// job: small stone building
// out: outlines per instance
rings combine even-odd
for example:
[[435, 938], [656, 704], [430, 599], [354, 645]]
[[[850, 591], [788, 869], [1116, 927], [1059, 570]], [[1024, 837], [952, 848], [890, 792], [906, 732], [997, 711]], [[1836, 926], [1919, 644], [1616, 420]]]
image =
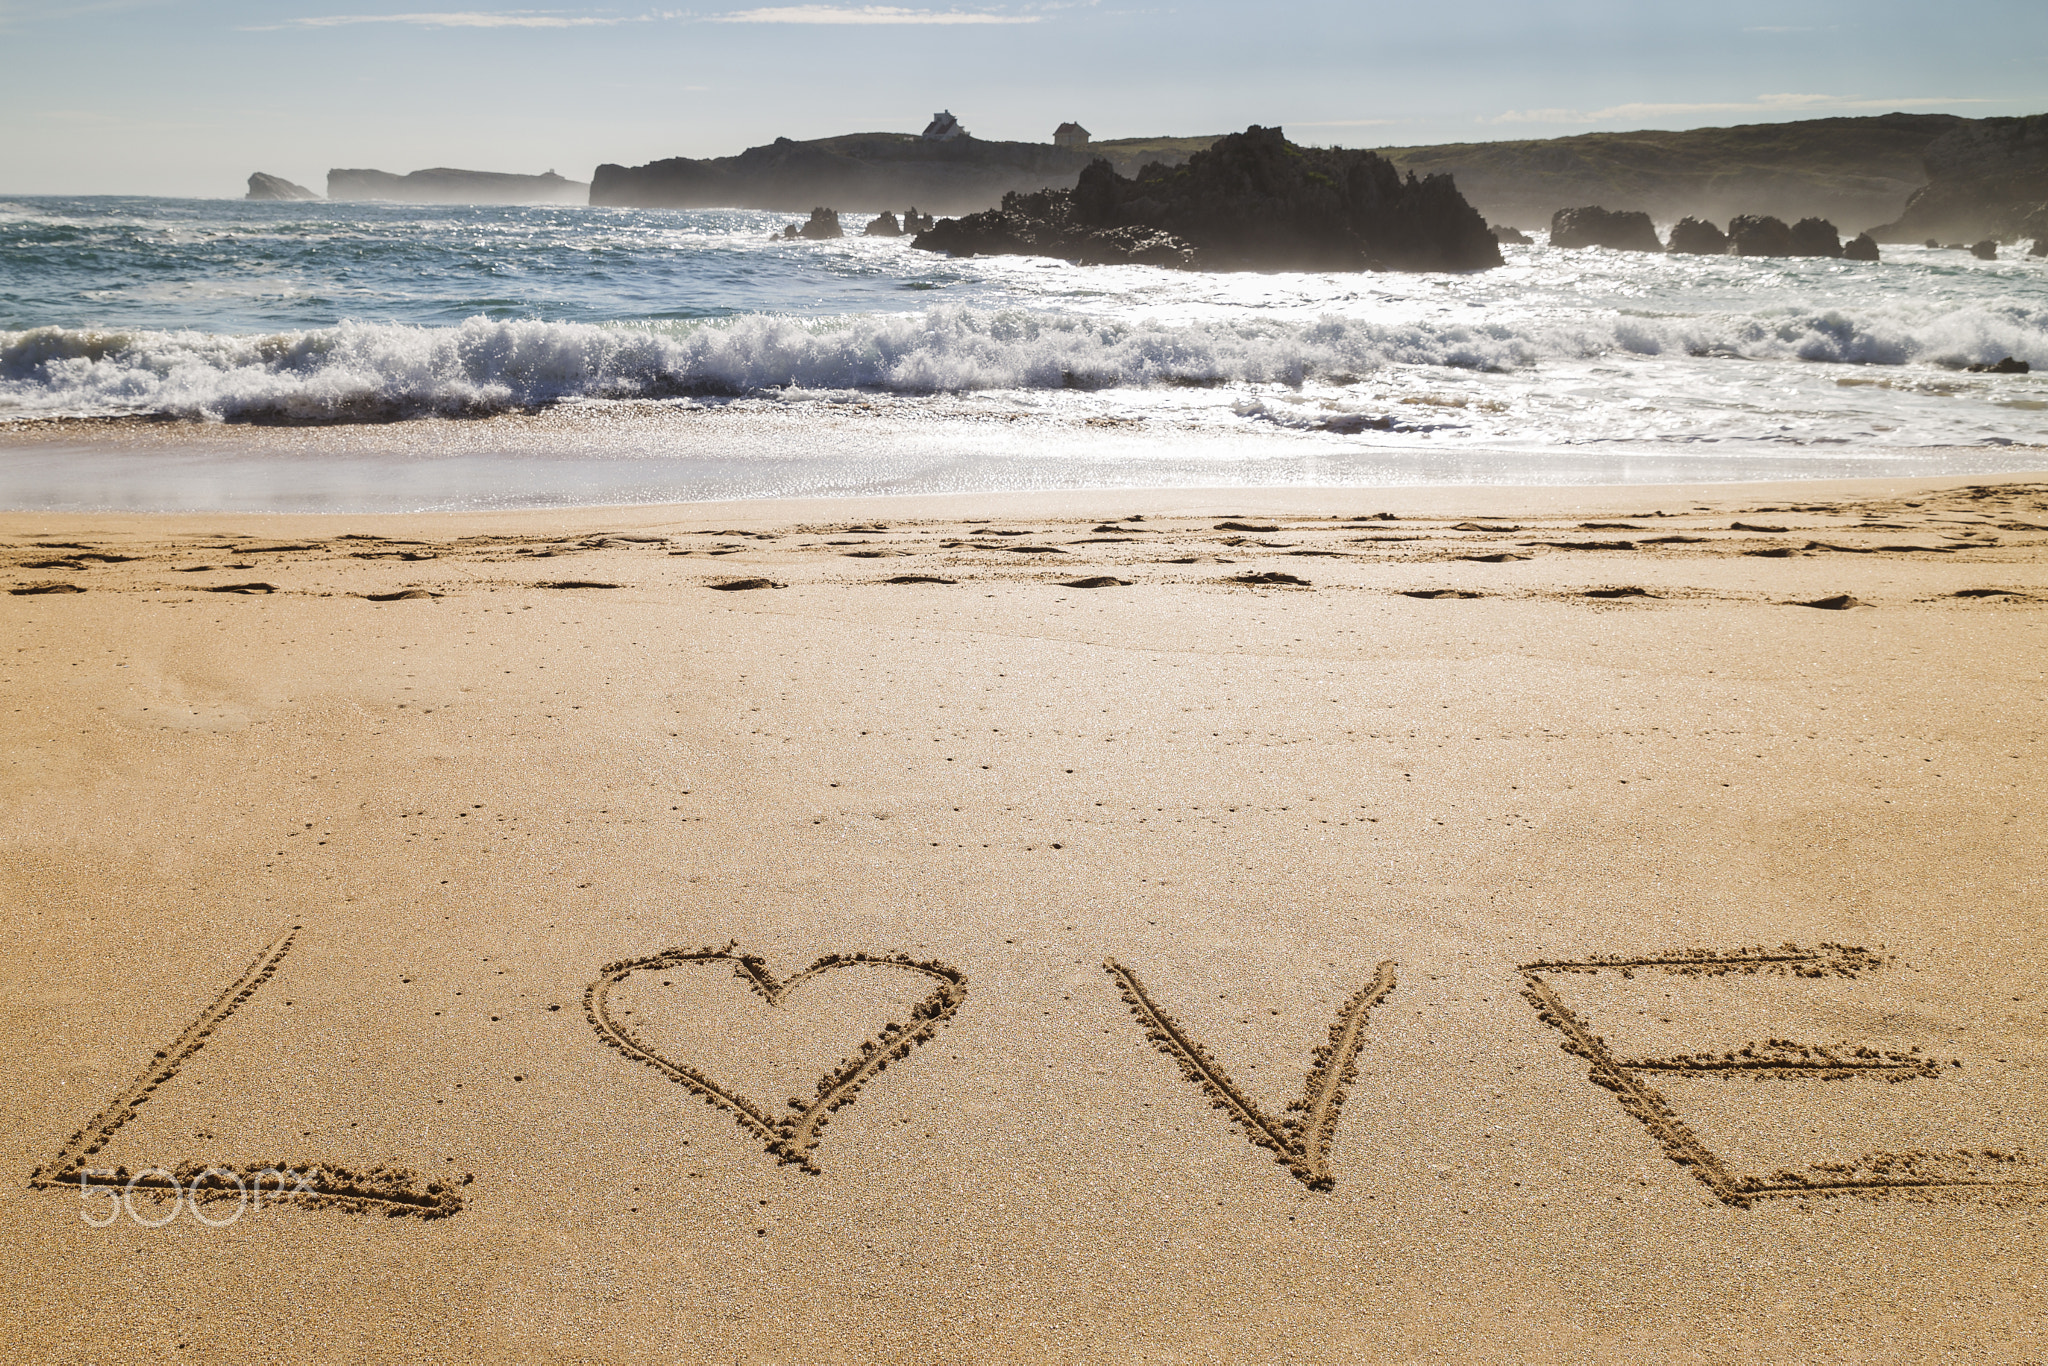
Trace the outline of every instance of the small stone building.
[[1053, 139], [1054, 144], [1060, 148], [1081, 151], [1088, 148], [1091, 136], [1088, 130], [1075, 122], [1063, 122], [1056, 130]]
[[968, 132], [950, 111], [940, 111], [934, 115], [931, 122], [921, 135], [924, 140], [941, 142], [955, 140], [968, 137]]

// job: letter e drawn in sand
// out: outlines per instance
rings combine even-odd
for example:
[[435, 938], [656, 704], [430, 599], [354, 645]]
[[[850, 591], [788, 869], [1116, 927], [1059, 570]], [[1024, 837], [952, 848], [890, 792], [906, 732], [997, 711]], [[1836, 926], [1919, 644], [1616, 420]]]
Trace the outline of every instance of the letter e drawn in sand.
[[298, 936], [298, 926], [267, 945], [251, 965], [170, 1044], [156, 1053], [145, 1070], [29, 1177], [33, 1189], [97, 1189], [165, 1194], [197, 1204], [233, 1198], [240, 1202], [253, 1187], [257, 1208], [261, 1207], [267, 1182], [274, 1186], [273, 1201], [289, 1200], [315, 1207], [433, 1219], [458, 1213], [464, 1205], [456, 1187], [403, 1168], [380, 1166], [360, 1173], [338, 1165], [314, 1165], [303, 1161], [181, 1162], [175, 1170], [155, 1166], [130, 1178], [125, 1168], [95, 1170], [84, 1165], [206, 1042], [277, 971]]
[[1543, 1021], [1563, 1034], [1562, 1049], [1590, 1063], [1589, 1080], [1615, 1093], [1624, 1110], [1646, 1126], [1669, 1159], [1686, 1168], [1723, 1204], [1748, 1210], [1758, 1199], [1855, 1194], [1871, 1196], [1973, 1196], [2034, 1203], [2048, 1193], [2048, 1181], [2037, 1178], [2038, 1165], [2021, 1153], [1991, 1149], [1865, 1153], [1854, 1161], [1813, 1164], [1800, 1172], [1782, 1166], [1764, 1175], [1735, 1173], [1716, 1155], [1641, 1074], [1656, 1072], [1764, 1080], [1837, 1080], [1864, 1076], [1897, 1082], [1938, 1076], [1942, 1066], [1932, 1058], [1848, 1045], [1833, 1048], [1775, 1040], [1729, 1053], [1634, 1059], [1617, 1058], [1588, 1022], [1565, 1005], [1548, 974], [1653, 971], [1701, 978], [1736, 974], [1809, 978], [1856, 977], [1886, 965], [1888, 959], [1859, 947], [1823, 943], [1812, 949], [1788, 946], [1689, 951], [1645, 957], [1603, 956], [1522, 964], [1523, 992]]
[[1345, 1095], [1356, 1075], [1356, 1059], [1370, 1010], [1396, 988], [1395, 962], [1379, 962], [1374, 978], [1352, 995], [1331, 1025], [1327, 1042], [1317, 1049], [1301, 1095], [1287, 1106], [1288, 1118], [1278, 1120], [1266, 1114], [1185, 1029], [1152, 1000], [1134, 971], [1112, 959], [1103, 964], [1150, 1040], [1178, 1063], [1184, 1075], [1203, 1089], [1213, 1107], [1228, 1112], [1255, 1146], [1269, 1149], [1294, 1177], [1313, 1190], [1326, 1191], [1335, 1185], [1329, 1167], [1329, 1155]]
[[[671, 949], [653, 956], [607, 964], [585, 993], [586, 1018], [606, 1045], [662, 1073], [708, 1103], [728, 1111], [780, 1161], [816, 1175], [821, 1173], [811, 1158], [832, 1112], [853, 1103], [860, 1089], [892, 1061], [902, 1059], [930, 1039], [959, 1010], [967, 994], [967, 976], [954, 967], [934, 961], [915, 961], [903, 955], [833, 954], [778, 982], [760, 956], [738, 953], [734, 943], [720, 949]], [[861, 1043], [853, 1054], [818, 1076], [812, 1100], [789, 1099], [790, 1114], [778, 1115], [701, 1070], [658, 1054], [623, 1024], [610, 1008], [610, 992], [634, 973], [716, 961], [732, 962], [736, 975], [772, 1006], [780, 1006], [790, 991], [829, 972], [856, 968], [904, 972], [924, 976], [936, 984], [931, 993], [911, 1007], [908, 1023], [893, 1022]]]

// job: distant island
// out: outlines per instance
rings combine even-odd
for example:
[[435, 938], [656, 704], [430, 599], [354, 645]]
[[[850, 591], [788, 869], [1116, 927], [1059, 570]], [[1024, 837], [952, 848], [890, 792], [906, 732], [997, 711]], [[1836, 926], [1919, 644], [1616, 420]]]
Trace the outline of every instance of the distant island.
[[313, 191], [283, 178], [256, 171], [249, 176], [246, 199], [272, 201], [305, 201], [316, 200], [321, 197]]
[[941, 214], [966, 213], [992, 207], [1007, 193], [1072, 187], [1091, 160], [1106, 159], [1120, 172], [1133, 175], [1148, 161], [1176, 165], [1214, 143], [1217, 137], [1143, 138], [1095, 141], [1076, 123], [1061, 124], [1052, 143], [986, 141], [974, 137], [944, 110], [923, 133], [861, 133], [804, 141], [782, 138], [729, 157], [702, 159], [676, 157], [637, 167], [601, 164], [594, 173], [589, 200], [594, 205], [673, 208], [746, 208], [799, 213], [821, 204], [862, 213], [913, 205]]
[[400, 175], [374, 169], [331, 169], [327, 177], [327, 198], [331, 200], [388, 200], [423, 203], [495, 204], [583, 204], [589, 201], [590, 185], [561, 177], [551, 169], [540, 176], [444, 168], [433, 168]]

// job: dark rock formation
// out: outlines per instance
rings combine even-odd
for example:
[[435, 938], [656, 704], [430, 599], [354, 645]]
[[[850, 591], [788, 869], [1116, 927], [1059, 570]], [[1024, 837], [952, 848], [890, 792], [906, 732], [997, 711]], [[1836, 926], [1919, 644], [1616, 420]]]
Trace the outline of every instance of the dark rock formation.
[[1981, 260], [1993, 261], [1998, 258], [1998, 243], [1996, 239], [1988, 238], [1970, 245], [1969, 249], [1973, 256]]
[[1989, 237], [2012, 241], [2026, 232], [2025, 225], [2048, 200], [2048, 114], [2017, 118], [1994, 118], [1967, 122], [1929, 143], [1923, 159], [1929, 183], [1908, 200], [1904, 213], [1894, 222], [1871, 231], [1878, 241], [1909, 241], [1929, 235], [1970, 240]]
[[2048, 237], [2042, 237], [2034, 242], [2030, 255], [2040, 257], [2048, 257]]
[[1791, 255], [1792, 240], [1791, 229], [1777, 217], [1741, 215], [1732, 220], [1729, 227], [1729, 254], [1743, 256], [1783, 257]]
[[1728, 238], [1714, 223], [1688, 216], [1674, 226], [1667, 250], [1675, 254], [1721, 255], [1728, 253]]
[[867, 224], [863, 231], [864, 236], [901, 237], [904, 231], [893, 212], [886, 210]]
[[1840, 258], [1843, 251], [1838, 231], [1832, 223], [1820, 218], [1807, 218], [1800, 221], [1790, 229], [1790, 249], [1787, 254], [1796, 257]]
[[1970, 373], [2010, 374], [2028, 374], [2031, 370], [2030, 363], [2008, 356], [1995, 363], [1987, 364], [1973, 364], [1966, 367]]
[[835, 210], [824, 207], [814, 207], [807, 222], [800, 230], [800, 236], [809, 240], [824, 240], [840, 238], [844, 235]]
[[297, 201], [309, 201], [321, 198], [315, 192], [282, 178], [259, 172], [250, 174], [248, 181], [248, 191], [245, 197], [249, 200]]
[[1866, 262], [1876, 262], [1880, 259], [1878, 243], [1867, 231], [1843, 246], [1843, 259]]
[[1638, 211], [1609, 211], [1597, 206], [1558, 210], [1552, 217], [1550, 234], [1550, 246], [1571, 248], [1602, 247], [1616, 250], [1662, 252], [1664, 248], [1647, 213]]
[[915, 240], [916, 247], [960, 254], [1050, 254], [1086, 262], [1129, 261], [1213, 270], [1477, 270], [1502, 264], [1499, 248], [1483, 219], [1466, 203], [1448, 177], [1402, 178], [1387, 161], [1368, 151], [1301, 148], [1287, 141], [1279, 128], [1256, 127], [1228, 136], [1175, 169], [1154, 163], [1130, 180], [1100, 160], [1083, 171], [1074, 190], [1005, 195], [1002, 209], [940, 222]]
[[1533, 245], [1533, 240], [1519, 228], [1495, 223], [1490, 229], [1498, 243], [1502, 245]]
[[508, 204], [551, 203], [583, 204], [588, 198], [588, 185], [561, 177], [551, 170], [539, 176], [433, 167], [401, 176], [375, 169], [333, 169], [328, 172], [327, 184], [329, 200], [390, 200], [421, 203]]
[[903, 225], [906, 233], [919, 233], [929, 231], [933, 228], [936, 219], [930, 214], [920, 214], [913, 204], [906, 212]]

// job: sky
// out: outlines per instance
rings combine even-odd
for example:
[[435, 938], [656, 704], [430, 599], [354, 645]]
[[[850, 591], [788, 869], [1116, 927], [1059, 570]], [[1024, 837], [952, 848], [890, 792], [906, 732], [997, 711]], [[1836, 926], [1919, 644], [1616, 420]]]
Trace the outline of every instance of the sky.
[[1300, 143], [1381, 146], [1556, 136], [1599, 129], [1684, 128], [1902, 110], [1984, 116], [2048, 112], [2048, 4], [2040, 0], [1824, 0], [1641, 0], [1462, 0], [1458, 3], [1128, 3], [1124, 0], [1024, 0], [1003, 4], [707, 4], [693, 9], [587, 4], [502, 9], [474, 0], [0, 0], [0, 193], [241, 196], [250, 171], [268, 171], [321, 191], [330, 166], [404, 171], [439, 166], [588, 177], [597, 163], [730, 154], [776, 138], [919, 128], [947, 107], [979, 138], [1048, 141], [1057, 123], [1076, 119], [1098, 137], [1208, 134], [1277, 123]]

